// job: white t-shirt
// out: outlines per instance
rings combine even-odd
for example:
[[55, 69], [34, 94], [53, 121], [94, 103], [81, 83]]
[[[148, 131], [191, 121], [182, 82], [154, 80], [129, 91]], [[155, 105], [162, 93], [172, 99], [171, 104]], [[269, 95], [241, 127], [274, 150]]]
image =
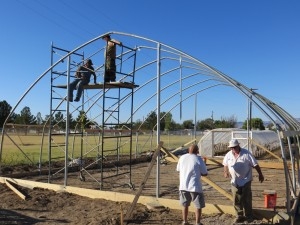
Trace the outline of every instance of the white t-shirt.
[[223, 160], [223, 165], [228, 167], [231, 177], [231, 183], [234, 185], [243, 186], [248, 182], [252, 180], [252, 168], [256, 166], [258, 164], [256, 159], [255, 158], [248, 150], [241, 148], [240, 151], [238, 158], [235, 158], [231, 150], [226, 154]]
[[205, 164], [201, 157], [197, 155], [188, 153], [183, 155], [179, 158], [179, 159], [176, 170], [179, 172], [180, 180], [179, 190], [201, 193], [202, 191], [201, 174], [207, 174], [207, 169]]

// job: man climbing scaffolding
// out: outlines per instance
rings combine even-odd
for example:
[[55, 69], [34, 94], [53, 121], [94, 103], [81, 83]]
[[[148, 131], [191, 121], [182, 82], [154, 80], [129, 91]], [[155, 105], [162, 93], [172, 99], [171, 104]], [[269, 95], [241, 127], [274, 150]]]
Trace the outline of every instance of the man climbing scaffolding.
[[101, 38], [108, 43], [106, 45], [105, 56], [104, 54], [105, 60], [105, 65], [104, 82], [115, 82], [116, 80], [116, 63], [115, 58], [116, 60], [116, 45], [120, 45], [121, 47], [122, 43], [121, 42], [111, 38], [109, 34], [106, 35]]

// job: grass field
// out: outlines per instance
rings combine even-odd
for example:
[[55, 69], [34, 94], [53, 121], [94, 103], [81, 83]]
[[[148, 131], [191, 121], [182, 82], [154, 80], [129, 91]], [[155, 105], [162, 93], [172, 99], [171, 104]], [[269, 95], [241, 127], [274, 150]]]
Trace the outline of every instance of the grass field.
[[[39, 162], [43, 163], [48, 162], [51, 154], [51, 160], [64, 160], [65, 156], [66, 142], [68, 145], [68, 155], [70, 160], [81, 156], [86, 157], [96, 157], [102, 155], [102, 145], [101, 136], [92, 134], [82, 136], [78, 135], [70, 135], [67, 143], [65, 135], [58, 135], [52, 136], [51, 147], [49, 145], [49, 137], [40, 135], [25, 135], [9, 134], [4, 136], [1, 158], [1, 165], [38, 164]], [[130, 151], [130, 139], [128, 138], [119, 139], [115, 138], [105, 139], [103, 147], [103, 155], [128, 155]], [[157, 137], [150, 134], [142, 134], [144, 135], [132, 136], [132, 154], [134, 157], [151, 150], [155, 149], [157, 141]], [[194, 140], [194, 136], [185, 134], [186, 135], [161, 135], [159, 140], [164, 142], [164, 147], [168, 149], [174, 149]], [[199, 141], [200, 137], [196, 137], [197, 141]]]

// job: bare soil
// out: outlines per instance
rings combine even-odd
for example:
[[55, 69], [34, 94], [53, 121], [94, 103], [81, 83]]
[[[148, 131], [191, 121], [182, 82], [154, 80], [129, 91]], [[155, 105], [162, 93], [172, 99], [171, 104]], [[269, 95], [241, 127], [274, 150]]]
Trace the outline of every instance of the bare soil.
[[[122, 216], [126, 213], [129, 203], [125, 202], [117, 202], [100, 199], [92, 199], [63, 192], [58, 193], [50, 190], [37, 188], [29, 189], [18, 187], [27, 197], [24, 201], [4, 184], [0, 184], [0, 224], [53, 224], [120, 225]], [[265, 183], [260, 184], [255, 170], [254, 173], [254, 180], [252, 184], [253, 194], [253, 205], [255, 212], [262, 211], [266, 211], [270, 212], [270, 217], [263, 220], [259, 213], [255, 213], [256, 218], [253, 224], [273, 224], [272, 217], [277, 211], [285, 208], [285, 189], [284, 174], [283, 170], [267, 169], [262, 168], [265, 178]], [[167, 208], [149, 209], [145, 205], [137, 204], [133, 212], [132, 220], [127, 223], [133, 225], [139, 224], [180, 225], [182, 221], [181, 211]], [[143, 162], [132, 165], [132, 171], [131, 182], [128, 175], [118, 176], [108, 179], [102, 189], [117, 192], [135, 194], [141, 183], [149, 166], [149, 162]], [[176, 163], [168, 163], [166, 164], [160, 164], [160, 193], [162, 198], [178, 199], [178, 173], [175, 171]], [[73, 172], [68, 175], [68, 185], [94, 189], [99, 189], [99, 183], [95, 182], [95, 178], [100, 178], [99, 170], [83, 171], [84, 181], [79, 178], [79, 172]], [[215, 165], [208, 165], [209, 173], [208, 178], [230, 193], [230, 187], [229, 180], [222, 176], [223, 167]], [[205, 197], [208, 204], [213, 204], [232, 205], [232, 202], [206, 183], [203, 183]], [[219, 225], [229, 225], [234, 224], [234, 216], [220, 213], [215, 215], [208, 214], [204, 214], [201, 222], [204, 224]], [[264, 198], [263, 191], [266, 189], [272, 189], [277, 191], [277, 208], [269, 209], [264, 206]], [[142, 195], [155, 196], [156, 184], [156, 164], [143, 190]], [[48, 175], [42, 175], [38, 176], [29, 176], [22, 178], [42, 182], [48, 182]], [[63, 173], [58, 173], [50, 182], [63, 185], [64, 181]], [[189, 222], [194, 225], [194, 213], [189, 213]], [[113, 167], [105, 172], [109, 173], [115, 172]], [[129, 183], [133, 184], [135, 188], [130, 188]]]

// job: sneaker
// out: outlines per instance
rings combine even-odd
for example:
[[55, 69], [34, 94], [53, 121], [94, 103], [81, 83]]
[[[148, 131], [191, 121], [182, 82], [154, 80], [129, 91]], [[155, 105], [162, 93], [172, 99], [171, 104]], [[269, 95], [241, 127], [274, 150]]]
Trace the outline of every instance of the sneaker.
[[187, 222], [182, 222], [182, 225], [189, 225], [189, 223]]
[[77, 96], [74, 100], [76, 102], [78, 102], [80, 100]]

